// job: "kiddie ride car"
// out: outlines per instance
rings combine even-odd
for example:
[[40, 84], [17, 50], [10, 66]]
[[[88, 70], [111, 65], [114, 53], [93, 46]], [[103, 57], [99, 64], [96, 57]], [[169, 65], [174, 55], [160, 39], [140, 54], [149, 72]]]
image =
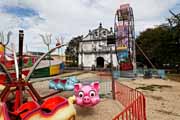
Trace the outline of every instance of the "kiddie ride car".
[[[52, 49], [48, 52], [40, 57], [33, 66], [27, 76], [23, 78], [22, 75], [22, 55], [23, 47], [22, 43], [23, 39], [23, 31], [20, 31], [19, 38], [19, 58], [21, 58], [19, 61], [19, 66], [18, 73], [16, 70], [17, 75], [15, 80], [11, 78], [10, 74], [9, 73], [4, 65], [0, 63], [0, 71], [6, 74], [6, 78], [8, 78], [4, 81], [0, 80], [0, 84], [4, 86], [4, 87], [0, 94], [0, 120], [74, 120], [76, 115], [76, 113], [75, 109], [73, 105], [73, 102], [75, 98], [71, 97], [68, 99], [64, 98], [60, 96], [52, 96], [62, 91], [63, 90], [56, 91], [56, 92], [46, 96], [42, 97], [41, 97], [33, 86], [29, 79], [30, 79], [31, 75], [41, 60], [47, 55], [58, 48], [60, 48], [64, 46], [65, 45], [60, 45], [55, 48]], [[29, 95], [29, 97], [26, 96]]]
[[49, 82], [49, 88], [51, 89], [60, 90], [71, 91], [75, 88], [74, 87], [75, 84], [80, 82], [80, 80], [79, 82], [75, 76], [69, 76], [71, 77], [64, 78], [58, 79], [60, 78], [56, 78], [50, 81]]
[[94, 106], [100, 102], [99, 91], [100, 87], [99, 82], [95, 81], [97, 82], [88, 83], [87, 85], [87, 83], [85, 84], [79, 83], [75, 84], [74, 88], [75, 100], [76, 105], [78, 105], [82, 107], [90, 107]]

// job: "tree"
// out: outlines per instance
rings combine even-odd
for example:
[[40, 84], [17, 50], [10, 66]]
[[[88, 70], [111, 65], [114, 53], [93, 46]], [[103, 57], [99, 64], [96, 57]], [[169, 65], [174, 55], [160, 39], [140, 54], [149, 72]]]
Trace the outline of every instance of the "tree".
[[72, 64], [71, 62], [70, 66], [78, 66], [78, 60], [79, 46], [79, 42], [82, 41], [83, 37], [84, 36], [79, 36], [72, 38], [72, 39], [69, 43], [65, 51], [66, 59], [67, 61], [68, 59], [72, 60]]
[[168, 18], [168, 22], [169, 22], [171, 26], [175, 26], [180, 25], [180, 13], [176, 14], [172, 11], [170, 9], [169, 11], [172, 15], [172, 17], [170, 18]]
[[[136, 40], [137, 43], [142, 49], [154, 65], [158, 68], [162, 68], [164, 67], [163, 64], [169, 64], [173, 67], [171, 68], [175, 68], [176, 64], [180, 66], [180, 53], [179, 55], [180, 47], [180, 31], [179, 22], [176, 21], [174, 17], [168, 19], [168, 21], [172, 21], [171, 24], [164, 24], [160, 25], [155, 28], [148, 29], [140, 33]], [[142, 63], [147, 65], [150, 67], [151, 67], [145, 58], [137, 48], [137, 61], [142, 62]]]

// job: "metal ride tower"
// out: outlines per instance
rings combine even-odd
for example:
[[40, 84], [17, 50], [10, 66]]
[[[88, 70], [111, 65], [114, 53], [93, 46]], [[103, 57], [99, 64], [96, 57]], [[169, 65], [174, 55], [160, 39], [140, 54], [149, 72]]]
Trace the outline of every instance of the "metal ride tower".
[[119, 6], [121, 7], [116, 11], [115, 18], [114, 26], [115, 32], [116, 46], [117, 58], [119, 65], [120, 70], [125, 71], [133, 70], [134, 73], [136, 73], [136, 58], [135, 41], [135, 35], [134, 24], [134, 20], [133, 11], [129, 4], [124, 4]]

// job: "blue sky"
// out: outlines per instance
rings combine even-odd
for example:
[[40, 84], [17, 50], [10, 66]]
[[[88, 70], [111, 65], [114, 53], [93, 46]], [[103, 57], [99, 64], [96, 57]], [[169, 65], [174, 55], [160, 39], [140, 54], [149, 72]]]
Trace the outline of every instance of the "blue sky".
[[39, 16], [39, 15], [38, 11], [37, 11], [32, 8], [17, 6], [2, 6], [1, 10], [2, 8], [2, 12], [9, 14], [11, 14], [21, 18], [28, 17]]
[[25, 43], [28, 47], [29, 51], [30, 50], [46, 51], [47, 49], [39, 35], [40, 34], [46, 34], [44, 33], [52, 34], [52, 42], [51, 47], [53, 47], [56, 41], [56, 37], [62, 36], [65, 42], [67, 42], [73, 37], [80, 35], [86, 35], [90, 29], [95, 29], [102, 21], [103, 26], [107, 28], [113, 27], [114, 21], [114, 16], [116, 9], [118, 9], [120, 5], [129, 2], [134, 11], [135, 21], [135, 25], [136, 35], [147, 28], [166, 22], [165, 19], [172, 15], [168, 12], [169, 8], [175, 12], [180, 12], [180, 0], [118, 0], [45, 0], [47, 1], [41, 0], [0, 0], [0, 17], [1, 21], [0, 30], [6, 33], [10, 31], [14, 32], [10, 41], [16, 44], [18, 43], [18, 30], [22, 28], [25, 32]]

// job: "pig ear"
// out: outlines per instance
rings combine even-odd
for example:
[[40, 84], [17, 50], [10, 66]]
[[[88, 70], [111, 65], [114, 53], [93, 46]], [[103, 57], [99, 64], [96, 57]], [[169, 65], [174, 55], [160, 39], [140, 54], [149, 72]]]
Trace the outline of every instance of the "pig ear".
[[82, 84], [80, 83], [78, 83], [74, 85], [74, 92], [77, 93], [80, 89], [82, 86]]
[[98, 91], [99, 91], [100, 88], [99, 83], [100, 82], [95, 82], [91, 83], [91, 86]]

